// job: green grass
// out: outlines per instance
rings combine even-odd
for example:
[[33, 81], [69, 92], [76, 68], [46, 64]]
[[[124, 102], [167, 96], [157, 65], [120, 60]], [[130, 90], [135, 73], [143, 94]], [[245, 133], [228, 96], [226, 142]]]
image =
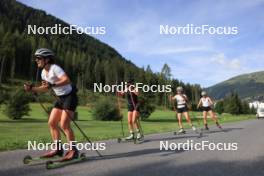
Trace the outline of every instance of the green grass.
[[[38, 142], [51, 142], [50, 135], [47, 123], [47, 116], [41, 108], [39, 104], [31, 104], [31, 111], [29, 117], [24, 117], [20, 120], [10, 120], [0, 112], [0, 151], [7, 150], [21, 149], [27, 147], [27, 141], [31, 140], [31, 141], [35, 140]], [[77, 122], [84, 131], [93, 141], [98, 140], [116, 138], [121, 136], [121, 130], [120, 121], [115, 122], [111, 121], [97, 121], [92, 119], [90, 110], [86, 107], [82, 106], [78, 107], [79, 119]], [[178, 128], [175, 117], [175, 113], [172, 111], [166, 111], [156, 110], [147, 121], [141, 122], [145, 134], [157, 133], [162, 132], [168, 132], [179, 129]], [[255, 115], [248, 115], [232, 116], [228, 114], [225, 114], [220, 117], [220, 123], [231, 122], [245, 120], [255, 118]], [[77, 141], [85, 141], [81, 134], [73, 124], [73, 126]], [[127, 127], [126, 110], [123, 110], [124, 118], [124, 128], [127, 135]], [[199, 125], [198, 124], [197, 118], [192, 117], [195, 125]], [[201, 116], [201, 113], [191, 113], [192, 116]], [[199, 120], [200, 125], [202, 125], [202, 119]], [[208, 123], [213, 123], [209, 118]], [[188, 125], [184, 124], [187, 129]]]

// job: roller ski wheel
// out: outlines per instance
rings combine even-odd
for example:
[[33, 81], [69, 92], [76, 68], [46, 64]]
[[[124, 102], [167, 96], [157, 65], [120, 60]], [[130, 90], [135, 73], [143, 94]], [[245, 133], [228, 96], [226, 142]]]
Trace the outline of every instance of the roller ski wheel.
[[24, 165], [25, 164], [29, 164], [32, 160], [32, 157], [30, 155], [26, 155], [23, 160]]

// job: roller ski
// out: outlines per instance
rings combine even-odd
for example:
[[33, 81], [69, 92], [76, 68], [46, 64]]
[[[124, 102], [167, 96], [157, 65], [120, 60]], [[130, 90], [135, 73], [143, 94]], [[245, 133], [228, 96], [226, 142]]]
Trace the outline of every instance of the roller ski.
[[172, 133], [175, 135], [181, 135], [186, 134], [186, 132], [182, 127], [177, 133], [176, 131]]
[[117, 141], [118, 143], [125, 142], [132, 142], [136, 143], [136, 138], [135, 133], [131, 132], [133, 133], [129, 133], [131, 134], [127, 137], [123, 138], [118, 138]]
[[125, 142], [134, 142], [134, 144], [135, 144], [144, 140], [144, 136], [140, 133], [134, 134], [136, 133], [130, 133], [130, 135], [128, 137], [124, 138], [118, 138], [117, 141], [118, 143]]
[[[222, 127], [217, 121], [216, 123], [216, 127], [221, 131], [225, 132], [225, 131]], [[209, 132], [210, 130], [207, 124], [203, 125], [206, 126], [204, 128], [205, 132]]]
[[87, 160], [87, 158], [85, 154], [83, 153], [82, 153], [78, 156], [74, 157], [70, 159], [61, 159], [53, 161], [51, 160], [52, 161], [47, 161], [46, 164], [46, 169], [54, 169], [62, 167], [73, 164], [81, 162]]
[[33, 157], [29, 155], [26, 155], [23, 159], [23, 163], [25, 164], [29, 164], [31, 163], [44, 161], [48, 160], [52, 160], [62, 158], [63, 154], [63, 151], [61, 150], [59, 151], [51, 151], [46, 154], [42, 155], [43, 156]]
[[[172, 133], [175, 135], [182, 135], [186, 134], [186, 131], [182, 128], [177, 132]], [[202, 137], [202, 129], [200, 132], [193, 126], [192, 125], [192, 130], [197, 134], [199, 134], [198, 138]]]
[[137, 134], [135, 143], [140, 143], [144, 141], [144, 137], [143, 133], [139, 132]]

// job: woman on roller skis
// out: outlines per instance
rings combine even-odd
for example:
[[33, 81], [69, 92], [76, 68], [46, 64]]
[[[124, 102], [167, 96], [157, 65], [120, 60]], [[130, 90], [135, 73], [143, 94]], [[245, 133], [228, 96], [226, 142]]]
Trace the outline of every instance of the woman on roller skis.
[[42, 92], [46, 92], [50, 89], [52, 89], [58, 98], [53, 107], [49, 117], [48, 123], [52, 139], [55, 144], [56, 142], [56, 149], [46, 153], [42, 157], [50, 158], [56, 156], [63, 156], [63, 151], [61, 143], [61, 137], [60, 133], [59, 124], [66, 136], [67, 140], [69, 144], [69, 150], [61, 160], [61, 161], [65, 161], [73, 159], [78, 158], [79, 153], [76, 147], [74, 142], [75, 138], [73, 131], [70, 125], [76, 109], [78, 100], [76, 94], [77, 90], [71, 83], [69, 78], [62, 68], [54, 63], [54, 58], [55, 54], [49, 49], [45, 48], [41, 48], [35, 51], [35, 60], [37, 64], [38, 69], [42, 69], [41, 76], [42, 80], [42, 84], [39, 86], [34, 86], [31, 84], [25, 84], [23, 88], [27, 91], [35, 93]]
[[205, 128], [205, 130], [209, 130], [209, 128], [207, 122], [207, 118], [208, 112], [210, 116], [216, 124], [217, 127], [221, 129], [222, 129], [222, 128], [218, 121], [217, 117], [213, 111], [211, 107], [213, 106], [213, 102], [211, 98], [207, 95], [206, 91], [202, 91], [201, 96], [202, 94], [201, 100], [200, 98], [199, 102], [197, 106], [197, 109], [201, 108], [203, 112], [203, 120]]
[[142, 137], [138, 120], [139, 120], [139, 111], [140, 105], [138, 99], [139, 92], [133, 84], [134, 84], [133, 80], [131, 80], [127, 82], [127, 86], [124, 91], [118, 93], [119, 96], [123, 96], [126, 95], [127, 99], [128, 117], [128, 127], [130, 135], [124, 139], [128, 140], [131, 140], [135, 138], [139, 141]]
[[191, 126], [192, 130], [196, 132], [196, 129], [194, 125], [192, 124], [190, 116], [188, 111], [188, 105], [187, 107], [188, 100], [187, 96], [183, 93], [183, 88], [179, 86], [176, 90], [177, 92], [178, 93], [174, 96], [170, 96], [170, 101], [176, 101], [177, 105], [176, 108], [178, 121], [179, 127], [180, 128], [178, 132], [179, 134], [181, 133], [185, 133], [185, 131], [182, 122], [182, 116], [186, 116], [185, 117], [189, 125]]

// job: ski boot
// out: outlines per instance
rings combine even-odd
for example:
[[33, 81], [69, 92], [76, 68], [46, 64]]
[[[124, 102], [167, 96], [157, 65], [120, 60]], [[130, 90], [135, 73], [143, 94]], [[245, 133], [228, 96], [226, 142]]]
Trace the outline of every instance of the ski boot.
[[61, 145], [61, 142], [57, 141], [56, 144], [56, 148], [58, 149], [54, 150], [53, 150], [49, 152], [48, 152], [45, 154], [40, 157], [47, 158], [51, 158], [57, 156], [62, 157], [64, 152]]
[[72, 150], [67, 151], [67, 152], [64, 157], [60, 160], [60, 162], [69, 161], [69, 160], [78, 159], [79, 155], [79, 151], [75, 148], [77, 147], [73, 147]]
[[208, 124], [203, 125], [205, 126], [205, 130], [209, 131], [209, 129]]
[[196, 132], [197, 130], [195, 126], [193, 124], [192, 126], [192, 130]]
[[220, 129], [223, 130], [220, 124], [218, 123], [220, 122], [216, 122], [216, 126]]
[[124, 139], [127, 140], [133, 140], [134, 138], [134, 133], [132, 131], [129, 136]]
[[175, 135], [185, 134], [186, 132], [183, 128], [179, 128], [181, 129], [177, 132], [174, 132], [174, 136]]

